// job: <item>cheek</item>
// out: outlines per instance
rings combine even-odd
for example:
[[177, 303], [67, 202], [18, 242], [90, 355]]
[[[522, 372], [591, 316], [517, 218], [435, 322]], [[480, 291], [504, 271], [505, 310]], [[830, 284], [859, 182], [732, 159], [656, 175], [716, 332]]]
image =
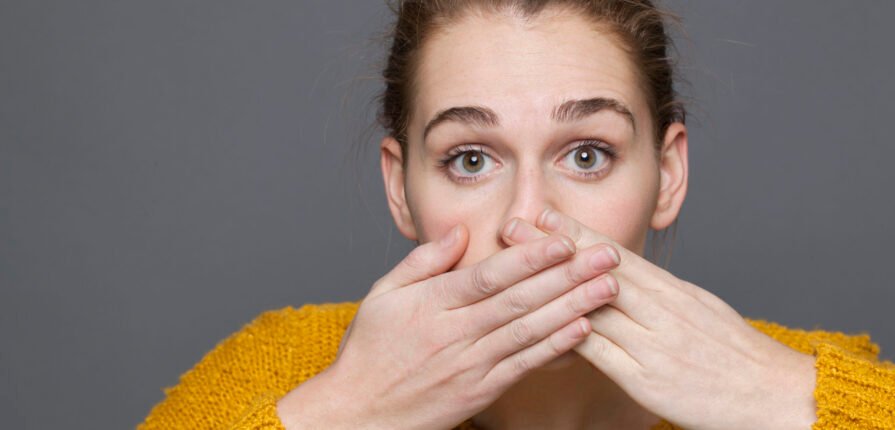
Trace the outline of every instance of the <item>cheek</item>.
[[419, 229], [424, 233], [420, 243], [439, 239], [449, 232], [452, 227], [461, 223], [466, 227], [469, 237], [465, 253], [451, 270], [456, 270], [473, 265], [502, 249], [497, 235], [493, 221], [487, 212], [480, 209], [448, 204], [439, 200], [433, 200], [419, 207], [414, 216]]
[[495, 209], [494, 192], [462, 193], [444, 183], [435, 173], [418, 177], [412, 177], [406, 189], [411, 212], [421, 244], [434, 240], [438, 240], [446, 234], [456, 225], [461, 223], [466, 227], [469, 237], [465, 253], [451, 270], [455, 270], [473, 265], [503, 249], [496, 230], [500, 221]]
[[639, 253], [648, 232], [653, 204], [643, 190], [616, 190], [604, 192], [600, 196], [594, 197], [592, 193], [589, 199], [579, 200], [578, 204], [569, 204], [567, 214], [573, 217], [592, 230], [608, 237], [628, 249]]
[[641, 255], [650, 228], [650, 224], [656, 203], [659, 177], [658, 168], [652, 160], [650, 153], [631, 152], [629, 156], [628, 162], [615, 171], [611, 181], [607, 182], [596, 191], [584, 188], [575, 191], [574, 197], [585, 204], [571, 204], [572, 215], [593, 230], [609, 237], [626, 248]]

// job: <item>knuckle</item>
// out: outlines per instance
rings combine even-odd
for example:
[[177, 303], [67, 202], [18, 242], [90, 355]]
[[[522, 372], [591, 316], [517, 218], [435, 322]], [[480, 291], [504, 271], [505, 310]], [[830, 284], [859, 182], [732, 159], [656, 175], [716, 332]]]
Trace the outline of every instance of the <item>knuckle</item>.
[[594, 358], [598, 361], [604, 361], [606, 357], [607, 351], [607, 346], [604, 341], [601, 339], [590, 343], [588, 347], [589, 353]]
[[443, 305], [450, 302], [451, 295], [449, 289], [449, 284], [445, 278], [446, 277], [434, 277], [427, 280], [429, 286], [431, 287], [424, 290], [431, 298], [431, 302], [436, 304]]
[[421, 247], [417, 247], [412, 250], [402, 261], [405, 266], [412, 269], [416, 269], [424, 266], [426, 259], [426, 255], [425, 250]]
[[584, 288], [578, 288], [570, 294], [566, 294], [566, 306], [572, 316], [582, 314], [588, 310], [588, 307], [589, 301]]
[[553, 356], [558, 356], [564, 352], [563, 349], [558, 346], [556, 342], [555, 337], [557, 335], [551, 335], [548, 339], [548, 344]]
[[511, 288], [504, 292], [504, 307], [513, 315], [519, 315], [526, 314], [531, 311], [531, 307], [527, 298], [527, 295], [522, 288]]
[[475, 406], [482, 404], [486, 398], [486, 394], [480, 389], [471, 389], [467, 390], [461, 390], [457, 395], [458, 402], [460, 405]]
[[578, 268], [577, 264], [572, 264], [571, 262], [562, 265], [562, 275], [568, 285], [576, 285], [582, 282], [583, 280]]
[[538, 272], [541, 268], [540, 260], [536, 254], [537, 250], [529, 248], [522, 252], [521, 256], [523, 267], [530, 273], [534, 273]]
[[493, 275], [482, 266], [478, 264], [472, 272], [472, 278], [473, 288], [486, 295], [492, 295], [497, 289], [497, 283]]
[[515, 355], [513, 359], [513, 366], [516, 373], [521, 375], [526, 373], [532, 369], [532, 366], [525, 353], [520, 353]]
[[510, 325], [510, 329], [513, 340], [523, 347], [528, 346], [533, 342], [534, 334], [529, 324], [523, 319], [515, 319]]

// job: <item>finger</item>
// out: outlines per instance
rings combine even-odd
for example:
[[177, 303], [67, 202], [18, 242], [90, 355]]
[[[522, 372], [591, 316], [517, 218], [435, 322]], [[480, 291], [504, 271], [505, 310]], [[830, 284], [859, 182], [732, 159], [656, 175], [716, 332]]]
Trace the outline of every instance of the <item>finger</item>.
[[511, 321], [476, 341], [476, 347], [481, 349], [484, 355], [497, 362], [538, 342], [583, 315], [612, 301], [615, 296], [615, 282], [612, 276], [607, 273], [588, 281], [531, 313]]
[[628, 387], [638, 383], [638, 374], [642, 374], [643, 366], [633, 357], [609, 339], [591, 330], [583, 342], [575, 345], [573, 349], [597, 368], [604, 373], [618, 385], [623, 388]]
[[615, 247], [620, 253], [621, 262], [617, 270], [635, 272], [639, 270], [646, 272], [652, 272], [659, 268], [642, 257], [619, 244], [607, 236], [598, 233], [571, 217], [561, 212], [547, 208], [537, 217], [535, 226], [549, 234], [554, 233], [566, 235], [576, 242], [576, 246], [583, 247], [599, 243], [606, 243]]
[[[693, 335], [700, 334], [711, 338], [723, 344], [731, 341], [729, 334], [734, 326], [742, 325], [744, 321], [735, 310], [723, 313], [709, 306], [702, 300], [695, 298], [683, 290], [672, 288], [657, 290], [634, 287], [629, 279], [623, 275], [614, 274], [619, 282], [621, 292], [612, 305], [617, 312], [610, 312], [600, 309], [587, 316], [601, 315], [605, 312], [614, 314], [619, 312], [628, 319], [649, 332], [658, 333], [689, 333]], [[716, 298], [719, 303], [729, 307], [726, 303]], [[614, 324], [605, 324], [604, 327], [614, 327]], [[661, 341], [667, 340], [666, 336], [660, 336]], [[615, 340], [611, 335], [606, 337]]]
[[483, 379], [486, 386], [492, 386], [502, 388], [508, 387], [520, 379], [532, 370], [545, 365], [565, 353], [571, 350], [585, 339], [590, 329], [586, 319], [578, 318], [545, 339], [532, 346], [503, 359], [488, 372]]
[[596, 309], [585, 316], [589, 321], [593, 331], [611, 341], [633, 357], [641, 357], [645, 353], [644, 349], [652, 338], [652, 333], [639, 324], [635, 322], [622, 311], [611, 304]]
[[[549, 233], [562, 231], [577, 242], [584, 238], [585, 229], [574, 219], [561, 212], [547, 208], [537, 217], [535, 226]], [[596, 239], [609, 239], [607, 238], [595, 238]]]
[[654, 330], [664, 326], [670, 316], [669, 312], [660, 302], [674, 300], [666, 294], [638, 286], [630, 277], [613, 269], [612, 273], [618, 284], [619, 292], [612, 306], [627, 315], [630, 320], [647, 330]]
[[513, 245], [528, 242], [532, 240], [548, 236], [549, 234], [539, 229], [530, 223], [515, 216], [513, 219], [509, 220], [501, 231], [501, 239], [509, 245]]
[[[537, 217], [535, 227], [548, 233], [558, 233], [563, 234], [569, 237], [578, 244], [585, 242], [585, 246], [600, 243], [606, 243], [614, 245], [618, 245], [611, 238], [600, 234], [583, 225], [575, 219], [561, 212], [547, 208]], [[628, 251], [626, 252], [622, 251], [621, 260], [624, 265], [627, 256], [634, 253]]]
[[[484, 300], [462, 309], [465, 314], [460, 319], [470, 325], [465, 332], [478, 333], [483, 336], [536, 310], [559, 297], [579, 287], [584, 283], [609, 271], [617, 265], [617, 253], [606, 245], [597, 245], [580, 251], [569, 260], [546, 269]], [[571, 315], [558, 323], [564, 324], [581, 314]], [[553, 327], [550, 332], [559, 328]], [[618, 284], [613, 281], [613, 286]]]
[[550, 234], [563, 234], [575, 241], [576, 246], [583, 248], [598, 243], [608, 243], [614, 245], [621, 256], [621, 263], [612, 273], [622, 274], [634, 282], [636, 287], [660, 293], [670, 293], [673, 297], [675, 292], [681, 292], [722, 313], [732, 314], [731, 309], [727, 309], [704, 290], [678, 278], [666, 270], [656, 265], [637, 254], [618, 244], [611, 239], [592, 230], [575, 219], [561, 212], [547, 208], [540, 214], [535, 222], [537, 227]]
[[574, 244], [569, 238], [562, 235], [552, 235], [532, 242], [510, 247], [496, 253], [475, 265], [434, 278], [433, 283], [434, 301], [443, 309], [448, 310], [467, 306], [485, 299], [522, 280], [573, 255], [576, 251]]
[[[616, 278], [620, 286], [620, 293], [612, 305], [626, 315], [635, 323], [650, 331], [665, 330], [678, 319], [699, 327], [705, 327], [711, 329], [718, 327], [720, 337], [726, 336], [721, 327], [716, 313], [702, 302], [680, 288], [663, 284], [664, 281], [647, 276], [632, 277], [629, 272], [619, 272], [613, 269], [613, 274]], [[642, 285], [643, 279], [647, 279], [648, 285]]]
[[370, 295], [373, 296], [431, 278], [444, 272], [453, 267], [463, 254], [467, 245], [468, 233], [464, 225], [459, 224], [454, 227], [443, 237], [437, 241], [431, 241], [416, 247], [388, 273], [374, 283]]

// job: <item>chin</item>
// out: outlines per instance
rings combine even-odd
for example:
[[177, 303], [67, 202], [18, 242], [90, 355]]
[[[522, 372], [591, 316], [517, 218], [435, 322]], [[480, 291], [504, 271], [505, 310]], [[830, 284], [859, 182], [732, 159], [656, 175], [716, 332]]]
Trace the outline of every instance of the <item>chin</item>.
[[573, 350], [569, 350], [541, 367], [537, 370], [542, 370], [551, 371], [563, 369], [567, 368], [575, 364], [578, 358], [577, 353]]

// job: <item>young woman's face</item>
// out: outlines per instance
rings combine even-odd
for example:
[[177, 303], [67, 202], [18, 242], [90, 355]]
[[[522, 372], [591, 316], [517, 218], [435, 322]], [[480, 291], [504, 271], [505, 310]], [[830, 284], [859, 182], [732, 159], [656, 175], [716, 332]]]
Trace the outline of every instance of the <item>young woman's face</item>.
[[[632, 64], [610, 38], [596, 30], [593, 24], [574, 14], [545, 12], [529, 23], [510, 15], [472, 14], [436, 33], [422, 48], [408, 132], [407, 170], [402, 172], [398, 143], [392, 138], [383, 139], [383, 170], [391, 211], [403, 235], [421, 243], [440, 238], [454, 225], [463, 222], [470, 232], [468, 250], [454, 269], [472, 265], [508, 246], [500, 240], [500, 228], [510, 219], [517, 216], [533, 224], [547, 206], [571, 216], [597, 232], [642, 255], [648, 228], [663, 229], [676, 217], [680, 202], [669, 209], [661, 203], [660, 182], [665, 180], [653, 141], [653, 126], [644, 94], [639, 89]], [[686, 158], [686, 137], [682, 156]]]

